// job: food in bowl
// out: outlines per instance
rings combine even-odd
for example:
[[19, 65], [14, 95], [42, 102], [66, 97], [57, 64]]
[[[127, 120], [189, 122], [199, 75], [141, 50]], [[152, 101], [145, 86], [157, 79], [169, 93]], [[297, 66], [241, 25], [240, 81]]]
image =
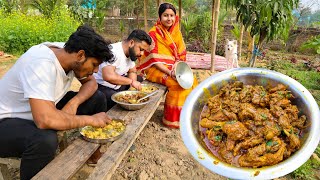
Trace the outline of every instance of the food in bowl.
[[293, 96], [284, 84], [278, 84], [274, 87], [271, 87], [267, 89], [259, 85], [245, 85], [240, 80], [227, 84], [222, 87], [218, 94], [208, 99], [206, 104], [203, 109], [199, 123], [204, 142], [212, 153], [215, 156], [220, 160], [232, 165], [242, 167], [249, 167], [254, 168], [274, 165], [288, 158], [295, 152], [300, 149], [301, 141], [304, 135], [303, 131], [307, 126], [307, 119], [305, 115], [299, 113], [297, 106], [292, 104]]
[[90, 126], [85, 126], [85, 127], [81, 129], [80, 133], [84, 136], [91, 139], [108, 139], [116, 137], [120, 135], [124, 132], [125, 128], [125, 124], [121, 121], [116, 120], [112, 120], [111, 123], [106, 125], [105, 127], [101, 128], [94, 127]]
[[121, 94], [115, 97], [116, 100], [120, 102], [133, 104], [142, 103], [148, 101], [148, 98], [142, 99], [142, 100], [138, 102], [139, 99], [144, 97], [145, 96], [147, 95], [145, 93], [141, 93], [139, 92], [137, 93], [131, 93]]
[[[145, 107], [148, 103], [152, 102], [152, 98], [150, 97], [148, 97], [144, 99], [137, 102], [137, 99], [131, 99], [131, 102], [128, 101], [130, 101], [130, 97], [138, 96], [134, 94], [143, 94], [139, 96], [144, 98], [148, 94], [140, 91], [131, 91], [129, 90], [125, 91], [121, 91], [116, 93], [111, 96], [111, 99], [119, 105], [124, 109], [129, 110], [139, 110]], [[125, 97], [123, 99], [120, 97]], [[121, 100], [122, 99], [122, 101], [118, 101]]]
[[151, 85], [142, 85], [142, 87], [141, 91], [147, 93], [151, 93], [159, 89], [158, 87]]
[[[140, 91], [146, 93], [151, 93], [155, 91], [159, 90], [159, 88], [151, 84], [141, 84], [142, 87]], [[132, 87], [128, 90], [136, 90], [136, 89]]]
[[[274, 179], [292, 172], [308, 160], [318, 145], [320, 140], [320, 112], [317, 103], [309, 91], [305, 87], [295, 80], [285, 75], [275, 71], [259, 68], [237, 68], [217, 73], [209, 77], [200, 83], [188, 96], [183, 106], [180, 116], [180, 130], [183, 141], [186, 147], [195, 160], [211, 171], [220, 175], [233, 179]], [[275, 87], [279, 84], [284, 84], [294, 97], [291, 102], [298, 107], [300, 113], [306, 115], [308, 126], [304, 129], [305, 133], [300, 142], [300, 148], [288, 158], [274, 165], [259, 167], [238, 167], [224, 162], [212, 155], [211, 151], [207, 147], [203, 140], [199, 124], [202, 111], [209, 98], [215, 96], [224, 85], [235, 81], [240, 81], [247, 85], [256, 85], [263, 86], [266, 90], [271, 87]]]

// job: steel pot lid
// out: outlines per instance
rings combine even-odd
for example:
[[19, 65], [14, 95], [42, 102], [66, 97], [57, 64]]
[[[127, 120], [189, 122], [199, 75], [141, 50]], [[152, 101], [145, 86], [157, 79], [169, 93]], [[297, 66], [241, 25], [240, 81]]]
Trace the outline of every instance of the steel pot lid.
[[186, 89], [190, 89], [192, 87], [194, 79], [192, 70], [191, 69], [187, 63], [180, 61], [182, 62], [178, 62], [175, 68], [175, 73], [177, 81], [182, 88]]

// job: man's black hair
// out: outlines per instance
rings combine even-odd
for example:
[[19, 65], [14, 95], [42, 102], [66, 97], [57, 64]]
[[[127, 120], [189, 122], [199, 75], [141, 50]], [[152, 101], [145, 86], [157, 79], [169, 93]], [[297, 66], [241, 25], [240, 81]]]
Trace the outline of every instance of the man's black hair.
[[132, 39], [135, 41], [139, 42], [144, 41], [149, 45], [151, 45], [152, 41], [150, 36], [144, 31], [139, 29], [135, 29], [137, 30], [133, 30], [128, 37], [126, 41], [128, 41]]
[[93, 57], [95, 58], [102, 63], [103, 61], [106, 62], [113, 62], [114, 60], [113, 55], [111, 51], [110, 41], [107, 41], [101, 36], [94, 31], [94, 29], [87, 25], [83, 25], [78, 27], [76, 31], [70, 36], [68, 40], [65, 44], [64, 48], [68, 53], [72, 53], [77, 52], [81, 50], [85, 50], [85, 56], [88, 57]]
[[162, 3], [159, 7], [158, 14], [160, 19], [161, 17], [161, 16], [166, 9], [172, 9], [176, 15], [176, 10], [174, 6], [172, 4], [168, 3]]

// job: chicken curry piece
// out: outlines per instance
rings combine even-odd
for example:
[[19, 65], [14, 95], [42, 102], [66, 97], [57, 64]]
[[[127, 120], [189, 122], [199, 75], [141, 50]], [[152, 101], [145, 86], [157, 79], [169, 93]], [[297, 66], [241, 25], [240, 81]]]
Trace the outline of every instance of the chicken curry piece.
[[245, 85], [239, 81], [227, 84], [220, 90], [218, 94], [208, 99], [207, 103], [201, 114], [200, 127], [205, 130], [204, 136], [214, 148], [216, 152], [213, 153], [221, 160], [233, 165], [243, 167], [254, 167], [252, 168], [274, 165], [286, 159], [300, 148], [303, 129], [306, 128], [307, 117], [304, 115], [299, 116], [299, 111], [297, 107], [291, 103], [293, 96], [284, 84], [279, 84], [275, 87], [268, 89], [258, 85]]

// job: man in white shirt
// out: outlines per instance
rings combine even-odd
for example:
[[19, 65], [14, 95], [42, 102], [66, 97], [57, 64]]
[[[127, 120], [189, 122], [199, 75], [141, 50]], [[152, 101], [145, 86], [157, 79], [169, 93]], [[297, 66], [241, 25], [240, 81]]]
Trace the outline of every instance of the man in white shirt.
[[132, 31], [126, 40], [112, 44], [112, 48], [111, 50], [114, 56], [114, 62], [112, 63], [105, 62], [100, 65], [98, 73], [94, 73], [94, 76], [97, 81], [99, 90], [104, 93], [107, 99], [107, 110], [111, 109], [115, 104], [111, 99], [112, 95], [117, 92], [129, 89], [131, 85], [132, 87], [140, 90], [141, 88], [142, 77], [137, 76], [137, 71], [135, 66], [135, 62], [137, 58], [143, 55], [145, 49], [149, 49], [152, 42], [151, 38], [145, 31], [136, 29]]
[[[114, 59], [109, 47], [109, 43], [104, 40], [101, 36], [95, 33], [93, 29], [87, 26], [80, 26], [69, 38], [66, 43], [43, 43], [32, 47], [18, 59], [14, 65], [0, 80], [0, 157], [21, 157], [20, 176], [21, 179], [30, 179], [54, 158], [57, 147], [57, 130], [65, 130], [82, 127], [89, 125], [97, 127], [103, 127], [112, 120], [106, 114], [106, 100], [104, 94], [97, 90], [97, 84], [92, 74], [98, 71], [98, 66], [103, 62], [110, 62]], [[83, 84], [78, 92], [68, 92], [69, 88], [74, 77], [75, 77]]]

